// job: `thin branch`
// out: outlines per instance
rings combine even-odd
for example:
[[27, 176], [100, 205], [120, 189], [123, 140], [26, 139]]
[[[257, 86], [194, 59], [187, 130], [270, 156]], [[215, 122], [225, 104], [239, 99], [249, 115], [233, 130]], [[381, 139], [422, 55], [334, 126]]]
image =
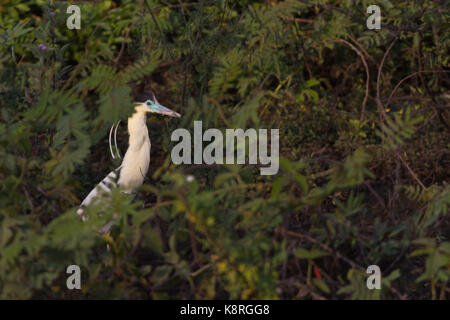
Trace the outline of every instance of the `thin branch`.
[[[443, 116], [444, 111], [443, 111], [438, 108], [439, 104], [435, 97], [435, 96], [431, 91], [428, 85], [423, 76], [423, 73], [419, 73], [419, 77], [426, 92], [431, 98], [432, 101], [431, 105], [435, 111], [438, 115], [440, 122], [445, 126], [448, 131], [450, 131], [450, 126], [445, 119], [445, 116]], [[422, 62], [422, 38], [419, 32], [418, 34], [419, 38], [419, 42], [417, 50], [418, 54], [418, 59], [419, 71], [423, 71]]]
[[123, 39], [122, 38], [121, 48], [116, 58], [114, 63], [117, 65], [123, 53], [125, 45], [125, 43], [129, 36], [129, 34], [131, 30], [137, 22], [139, 20], [135, 20], [129, 27], [127, 30], [125, 35]]
[[393, 95], [403, 82], [413, 77], [418, 75], [420, 73], [438, 73], [442, 72], [446, 73], [450, 72], [450, 71], [446, 70], [425, 70], [421, 71], [418, 71], [411, 74], [407, 76], [400, 80], [394, 88], [390, 95], [389, 95], [388, 99], [386, 103], [386, 107], [390, 105], [389, 104]]
[[423, 189], [427, 189], [426, 188], [419, 178], [417, 176], [412, 170], [407, 163], [403, 158], [400, 153], [396, 153], [403, 164], [407, 169], [411, 175], [418, 183]]
[[376, 101], [378, 106], [380, 110], [380, 112], [383, 117], [386, 115], [385, 108], [384, 108], [380, 98], [380, 87], [382, 70], [385, 60], [387, 57], [394, 44], [395, 44], [398, 39], [397, 37], [396, 37], [386, 51], [383, 56], [382, 60], [378, 69], [377, 84], [377, 88]]
[[364, 118], [365, 107], [366, 105], [369, 94], [369, 89], [370, 75], [368, 66], [366, 60], [360, 50], [359, 50], [351, 43], [343, 39], [336, 39], [334, 40], [329, 40], [332, 42], [338, 42], [346, 44], [348, 46], [359, 55], [364, 65], [366, 72], [366, 87], [364, 101], [363, 99], [360, 115], [360, 124], [361, 124]]
[[386, 206], [382, 198], [372, 187], [369, 182], [364, 182], [364, 184], [375, 197], [379, 203], [380, 203], [384, 210], [386, 207]]
[[306, 234], [302, 234], [287, 230], [283, 229], [284, 233], [292, 237], [301, 239], [306, 240], [317, 245], [329, 253], [335, 256], [339, 259], [346, 262], [348, 264], [353, 268], [361, 271], [363, 272], [367, 271], [365, 269], [354, 262], [340, 253], [332, 249], [328, 246], [320, 242], [314, 238]]

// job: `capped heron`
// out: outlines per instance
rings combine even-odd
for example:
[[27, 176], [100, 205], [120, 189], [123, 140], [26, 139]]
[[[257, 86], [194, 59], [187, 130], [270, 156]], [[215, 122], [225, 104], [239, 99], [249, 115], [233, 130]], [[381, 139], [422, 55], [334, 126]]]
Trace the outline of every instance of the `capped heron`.
[[[150, 151], [151, 145], [146, 124], [147, 113], [155, 113], [175, 117], [181, 117], [180, 114], [160, 105], [153, 93], [153, 99], [149, 99], [143, 98], [138, 100], [145, 102], [137, 102], [135, 105], [135, 111], [132, 116], [128, 118], [129, 145], [122, 162], [118, 168], [108, 174], [87, 196], [82, 202], [77, 212], [82, 218], [84, 222], [88, 218], [83, 215], [84, 208], [94, 201], [99, 198], [100, 193], [106, 194], [110, 192], [112, 188], [119, 187], [122, 193], [131, 194], [142, 185], [149, 168], [150, 158]], [[113, 159], [121, 157], [118, 151], [116, 137], [119, 121], [116, 125], [114, 132], [114, 138], [117, 155], [114, 154], [111, 143], [111, 138], [114, 125], [111, 128], [109, 137], [110, 149]], [[103, 227], [100, 233], [108, 232], [114, 223], [110, 222]]]

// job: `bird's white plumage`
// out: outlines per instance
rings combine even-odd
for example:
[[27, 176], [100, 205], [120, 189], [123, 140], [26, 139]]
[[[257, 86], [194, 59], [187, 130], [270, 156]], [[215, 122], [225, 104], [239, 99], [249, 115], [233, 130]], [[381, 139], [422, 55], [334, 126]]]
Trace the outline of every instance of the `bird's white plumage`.
[[[142, 185], [149, 168], [150, 158], [150, 151], [151, 145], [146, 124], [146, 113], [150, 112], [168, 115], [174, 117], [180, 117], [180, 114], [173, 111], [162, 106], [157, 102], [155, 97], [153, 97], [156, 102], [148, 100], [144, 103], [138, 103], [135, 108], [135, 112], [128, 120], [129, 146], [120, 167], [110, 173], [91, 191], [81, 204], [77, 212], [85, 221], [87, 217], [83, 216], [84, 208], [104, 195], [109, 193], [113, 187], [120, 187], [121, 191], [128, 194], [133, 193], [136, 189]], [[108, 232], [115, 222], [109, 222], [102, 228], [101, 233]], [[110, 150], [114, 160], [115, 157], [112, 152], [111, 137], [113, 128], [110, 129]], [[113, 134], [116, 136], [118, 123]], [[117, 156], [120, 156], [115, 142]]]
[[83, 201], [77, 211], [84, 221], [88, 218], [83, 216], [84, 208], [96, 200], [101, 199], [100, 195], [109, 193], [112, 188], [119, 186], [124, 193], [131, 193], [142, 185], [149, 168], [150, 158], [150, 150], [151, 146], [146, 123], [146, 109], [140, 105], [135, 108], [136, 111], [128, 120], [129, 146], [126, 152], [123, 160], [121, 166], [114, 171], [110, 172], [95, 188], [91, 190], [87, 197]]
[[133, 114], [133, 116], [128, 119], [129, 145], [122, 163], [118, 185], [122, 188], [124, 192], [131, 192], [140, 186], [141, 186], [148, 171], [150, 160], [150, 151], [151, 145], [146, 124], [146, 113], [138, 108], [136, 108], [137, 112]]

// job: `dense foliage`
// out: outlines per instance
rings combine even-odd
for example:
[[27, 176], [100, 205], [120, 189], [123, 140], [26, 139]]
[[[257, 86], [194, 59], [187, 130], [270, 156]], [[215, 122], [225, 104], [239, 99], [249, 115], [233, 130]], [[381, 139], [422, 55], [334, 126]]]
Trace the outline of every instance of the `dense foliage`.
[[[449, 187], [449, 15], [447, 1], [330, 0], [290, 1], [160, 1], [154, 0], [77, 2], [81, 9], [81, 30], [67, 29], [66, 1], [9, 0], [0, 3], [0, 298], [52, 298], [289, 299], [398, 299], [411, 298], [444, 299], [449, 297], [450, 258]], [[134, 202], [116, 189], [107, 203], [88, 208], [89, 220], [84, 224], [74, 212], [91, 188], [118, 164], [109, 155], [108, 134], [111, 124], [132, 114], [132, 103], [141, 92], [156, 91], [160, 103], [182, 114], [180, 120], [151, 116], [147, 122], [152, 143], [150, 171]], [[203, 128], [280, 128], [280, 172], [273, 176], [261, 176], [255, 165], [172, 165], [170, 133], [177, 128], [193, 128], [193, 120], [203, 120]], [[75, 264], [82, 269], [82, 290], [66, 289], [66, 267]], [[366, 8], [376, 2], [382, 9], [382, 29], [368, 30]], [[367, 266], [379, 265], [383, 273], [381, 290], [367, 290]], [[96, 230], [113, 217], [117, 222], [111, 233], [100, 236]], [[123, 123], [118, 133], [121, 152], [127, 147], [127, 132]]]

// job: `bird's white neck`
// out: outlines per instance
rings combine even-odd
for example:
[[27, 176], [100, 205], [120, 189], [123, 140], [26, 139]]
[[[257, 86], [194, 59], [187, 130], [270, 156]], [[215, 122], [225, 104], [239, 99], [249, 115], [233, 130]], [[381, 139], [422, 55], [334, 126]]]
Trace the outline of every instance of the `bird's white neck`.
[[138, 110], [128, 119], [129, 145], [121, 166], [120, 176], [118, 184], [123, 190], [125, 192], [131, 192], [143, 184], [144, 178], [148, 171], [150, 159], [150, 150], [151, 146], [148, 131], [146, 124], [146, 113]]
[[146, 124], [146, 112], [136, 111], [128, 120], [129, 143], [132, 148], [137, 145], [141, 146], [144, 140], [149, 140], [148, 134], [148, 130]]

